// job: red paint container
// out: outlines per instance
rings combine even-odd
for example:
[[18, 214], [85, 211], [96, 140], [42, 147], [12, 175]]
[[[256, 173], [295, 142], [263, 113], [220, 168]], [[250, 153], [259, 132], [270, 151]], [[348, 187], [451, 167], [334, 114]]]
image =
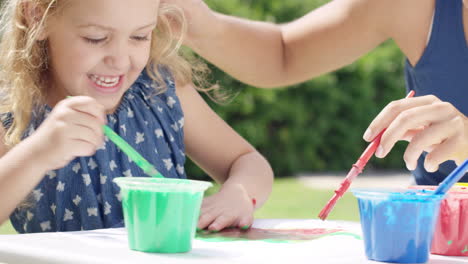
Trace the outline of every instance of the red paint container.
[[[438, 219], [436, 225], [431, 250], [432, 254], [455, 256], [468, 256], [468, 187], [460, 186], [453, 186], [450, 190], [445, 199], [441, 202]], [[411, 186], [410, 189], [420, 189], [435, 190], [437, 186]]]

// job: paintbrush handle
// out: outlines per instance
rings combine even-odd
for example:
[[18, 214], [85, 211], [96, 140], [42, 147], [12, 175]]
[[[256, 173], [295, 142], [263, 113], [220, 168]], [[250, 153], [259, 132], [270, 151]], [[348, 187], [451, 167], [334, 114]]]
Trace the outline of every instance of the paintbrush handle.
[[445, 178], [440, 184], [438, 188], [435, 190], [434, 194], [439, 195], [443, 195], [457, 182], [463, 177], [466, 172], [468, 172], [468, 159], [466, 159], [463, 163], [450, 173], [450, 175]]
[[154, 167], [151, 163], [150, 163], [142, 156], [122, 138], [117, 134], [108, 126], [104, 125], [104, 134], [115, 144], [127, 155], [129, 156], [132, 161], [136, 164], [147, 174], [152, 177], [156, 177], [163, 178], [163, 177]]

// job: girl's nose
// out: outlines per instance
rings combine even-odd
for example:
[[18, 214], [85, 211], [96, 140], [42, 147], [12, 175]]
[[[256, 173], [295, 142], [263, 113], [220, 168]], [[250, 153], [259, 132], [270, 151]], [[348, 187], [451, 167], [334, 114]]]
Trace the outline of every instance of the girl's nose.
[[127, 44], [122, 41], [117, 41], [112, 45], [110, 46], [109, 51], [107, 55], [104, 60], [105, 64], [114, 70], [121, 72], [127, 71], [130, 67], [130, 61], [131, 63], [130, 54], [130, 50], [128, 44]]

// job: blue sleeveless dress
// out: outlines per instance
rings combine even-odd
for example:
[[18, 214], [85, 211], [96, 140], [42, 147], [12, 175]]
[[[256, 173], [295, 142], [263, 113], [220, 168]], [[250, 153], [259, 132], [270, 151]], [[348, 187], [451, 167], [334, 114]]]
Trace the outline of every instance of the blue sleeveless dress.
[[[462, 0], [436, 0], [436, 4], [432, 32], [427, 46], [422, 56], [418, 62], [414, 67], [406, 60], [405, 71], [407, 89], [416, 91], [416, 96], [435, 95], [443, 101], [451, 102], [462, 114], [468, 115], [468, 47], [464, 31], [463, 20], [463, 5]], [[426, 171], [423, 166], [426, 152], [418, 159], [418, 166], [413, 172], [417, 183], [421, 185], [438, 185], [456, 166], [453, 161], [448, 161], [440, 165], [439, 170], [433, 174]], [[468, 173], [461, 180], [468, 183]]]
[[[106, 137], [105, 144], [93, 156], [76, 158], [63, 168], [48, 172], [32, 192], [31, 201], [23, 207], [16, 209], [10, 217], [12, 224], [19, 233], [87, 230], [123, 226], [120, 189], [112, 180], [117, 177], [146, 176], [140, 168], [134, 163], [110, 141]], [[153, 82], [146, 73], [142, 73], [140, 77], [124, 95], [122, 101], [114, 113], [108, 116], [108, 125], [160, 171], [165, 177], [174, 178], [187, 178], [184, 170], [185, 156], [183, 128], [184, 124], [184, 118], [180, 103], [176, 95], [174, 82], [167, 73], [165, 81], [168, 86], [168, 90], [161, 94], [156, 95], [157, 84]], [[30, 135], [43, 121], [44, 117], [33, 120], [27, 133]], [[46, 115], [52, 110], [46, 106]]]

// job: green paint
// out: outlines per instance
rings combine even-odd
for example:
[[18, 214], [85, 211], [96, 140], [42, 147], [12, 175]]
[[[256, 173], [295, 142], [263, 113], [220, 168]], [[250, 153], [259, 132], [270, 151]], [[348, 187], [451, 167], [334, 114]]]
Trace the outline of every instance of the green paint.
[[142, 156], [122, 138], [117, 134], [108, 126], [104, 125], [103, 127], [105, 135], [121, 149], [125, 154], [129, 156], [131, 160], [132, 160], [148, 175], [152, 177], [157, 177], [161, 178], [163, 177], [160, 172], [157, 171], [151, 163], [150, 163]]
[[[352, 237], [359, 240], [362, 240], [361, 236], [353, 233], [338, 230], [320, 229], [320, 233], [308, 234], [307, 236], [308, 231], [317, 231], [314, 229], [306, 230], [291, 230], [290, 233], [285, 233], [285, 230], [265, 229], [251, 228], [247, 230], [242, 229], [228, 228], [217, 234], [213, 234], [208, 231], [204, 230], [197, 232], [196, 239], [208, 242], [222, 242], [245, 241], [260, 241], [270, 243], [297, 243], [309, 241], [329, 236], [335, 236], [339, 235]], [[303, 232], [302, 235], [297, 232]]]
[[246, 230], [250, 228], [250, 225], [246, 225], [240, 228], [243, 230]]
[[194, 236], [203, 194], [201, 193], [195, 193], [155, 192], [139, 190], [122, 190], [123, 205], [125, 222], [128, 231], [130, 248], [138, 251], [167, 253], [186, 252], [190, 251], [192, 246], [191, 244]]
[[350, 236], [356, 239], [361, 240], [362, 240], [362, 237], [359, 235], [353, 233], [347, 232], [335, 232], [337, 233], [332, 233], [323, 235], [322, 237], [331, 236], [335, 236], [339, 235], [346, 236]]
[[166, 179], [143, 177], [122, 177], [114, 179], [121, 189], [122, 203], [125, 223], [128, 233], [129, 247], [134, 250], [147, 252], [170, 253], [180, 253], [190, 251], [192, 247], [192, 240], [194, 238], [204, 192], [212, 184], [207, 182], [177, 179]]
[[450, 240], [446, 243], [449, 245], [450, 245], [454, 242], [451, 240]]
[[464, 253], [468, 251], [468, 246], [467, 244], [462, 252], [461, 250], [461, 253]]

